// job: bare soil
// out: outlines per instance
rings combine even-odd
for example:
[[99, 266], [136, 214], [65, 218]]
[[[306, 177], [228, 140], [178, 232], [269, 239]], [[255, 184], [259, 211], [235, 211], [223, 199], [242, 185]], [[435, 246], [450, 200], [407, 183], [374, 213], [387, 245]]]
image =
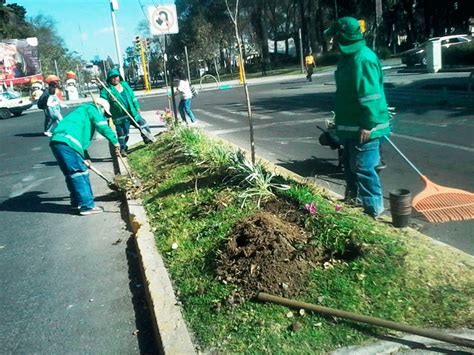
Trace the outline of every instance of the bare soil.
[[240, 221], [229, 234], [227, 241], [223, 246], [217, 262], [217, 277], [226, 282], [240, 286], [243, 291], [243, 298], [255, 296], [260, 291], [287, 297], [297, 295], [300, 290], [304, 289], [309, 271], [328, 260], [329, 256], [310, 242], [310, 234], [304, 228], [304, 222], [307, 217], [307, 213], [286, 201], [275, 199], [265, 204], [260, 211]]

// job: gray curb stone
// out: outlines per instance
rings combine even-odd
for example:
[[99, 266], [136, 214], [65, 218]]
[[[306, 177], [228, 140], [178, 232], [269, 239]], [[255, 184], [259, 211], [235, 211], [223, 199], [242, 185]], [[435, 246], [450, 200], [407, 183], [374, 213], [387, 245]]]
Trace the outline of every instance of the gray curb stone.
[[[182, 316], [178, 301], [176, 299], [172, 284], [162, 258], [156, 247], [154, 236], [147, 219], [146, 212], [140, 200], [132, 200], [127, 199], [128, 215], [130, 224], [134, 237], [139, 258], [141, 271], [144, 280], [148, 303], [153, 325], [156, 344], [160, 347], [160, 353], [165, 354], [196, 354], [195, 349], [185, 322]], [[120, 171], [127, 171], [123, 165], [126, 161], [121, 162], [119, 158], [118, 165]]]

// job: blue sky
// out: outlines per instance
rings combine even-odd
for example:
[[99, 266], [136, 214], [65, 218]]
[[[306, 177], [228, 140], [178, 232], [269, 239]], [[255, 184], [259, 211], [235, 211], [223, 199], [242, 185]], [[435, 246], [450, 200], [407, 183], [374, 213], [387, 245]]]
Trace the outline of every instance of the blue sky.
[[[7, 0], [7, 4], [17, 3], [27, 9], [27, 17], [33, 17], [40, 14], [52, 17], [56, 22], [58, 32], [65, 41], [67, 47], [72, 51], [76, 51], [86, 60], [92, 60], [96, 54], [105, 59], [109, 55], [116, 63], [116, 53], [110, 9], [110, 0]], [[174, 3], [174, 0], [118, 0], [119, 10], [115, 12], [116, 21], [118, 29], [122, 55], [125, 51], [126, 47], [131, 46], [135, 36], [139, 34], [137, 27], [140, 21], [145, 20], [148, 6]]]

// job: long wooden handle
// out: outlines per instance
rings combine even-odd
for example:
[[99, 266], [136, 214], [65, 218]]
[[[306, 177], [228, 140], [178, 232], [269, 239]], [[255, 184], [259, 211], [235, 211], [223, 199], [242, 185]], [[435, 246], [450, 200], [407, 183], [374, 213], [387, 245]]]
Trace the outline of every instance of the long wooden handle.
[[407, 333], [418, 335], [429, 338], [435, 339], [454, 344], [466, 347], [474, 348], [474, 340], [458, 337], [432, 330], [419, 328], [404, 324], [386, 320], [379, 318], [361, 315], [359, 314], [316, 305], [284, 298], [260, 292], [257, 297], [260, 301], [270, 302], [293, 308], [303, 309], [328, 315], [373, 325], [396, 330]]
[[98, 170], [92, 165], [90, 165], [92, 164], [88, 165], [88, 168], [95, 173], [109, 184], [112, 183], [109, 179]]
[[120, 102], [119, 100], [110, 90], [99, 78], [96, 78], [96, 80], [100, 83], [102, 87], [106, 89], [106, 90], [111, 97], [113, 97], [120, 107], [127, 115], [134, 124], [136, 128], [138, 128], [141, 133], [143, 133], [142, 130], [142, 129], [138, 124], [134, 118], [128, 111]]

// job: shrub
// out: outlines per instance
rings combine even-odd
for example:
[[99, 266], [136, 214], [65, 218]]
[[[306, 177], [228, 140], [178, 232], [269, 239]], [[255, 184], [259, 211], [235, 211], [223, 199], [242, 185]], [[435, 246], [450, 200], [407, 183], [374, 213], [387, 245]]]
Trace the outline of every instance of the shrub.
[[474, 42], [468, 42], [470, 43], [460, 45], [452, 46], [448, 48], [443, 48], [442, 57], [443, 65], [474, 65]]

